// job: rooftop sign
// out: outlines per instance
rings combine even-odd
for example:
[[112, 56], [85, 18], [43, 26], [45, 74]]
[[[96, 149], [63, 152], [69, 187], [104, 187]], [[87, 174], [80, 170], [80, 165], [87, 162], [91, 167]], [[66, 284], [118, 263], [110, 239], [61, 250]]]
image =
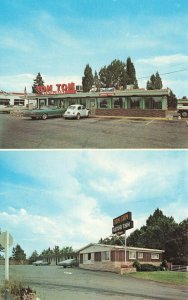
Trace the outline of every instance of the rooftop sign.
[[53, 85], [41, 86], [36, 86], [37, 91], [41, 94], [76, 94], [75, 83], [71, 82], [72, 83], [64, 84], [59, 84], [59, 83], [54, 86], [56, 86], [54, 90]]

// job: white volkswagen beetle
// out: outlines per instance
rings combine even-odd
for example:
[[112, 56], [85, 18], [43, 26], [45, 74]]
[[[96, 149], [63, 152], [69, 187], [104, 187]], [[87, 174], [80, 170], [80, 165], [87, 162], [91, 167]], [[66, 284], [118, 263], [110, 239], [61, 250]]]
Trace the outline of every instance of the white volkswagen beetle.
[[90, 115], [90, 111], [83, 105], [77, 104], [73, 104], [75, 105], [70, 105], [67, 109], [64, 114], [64, 118], [66, 119], [67, 118], [76, 118], [78, 120], [82, 117], [89, 117]]

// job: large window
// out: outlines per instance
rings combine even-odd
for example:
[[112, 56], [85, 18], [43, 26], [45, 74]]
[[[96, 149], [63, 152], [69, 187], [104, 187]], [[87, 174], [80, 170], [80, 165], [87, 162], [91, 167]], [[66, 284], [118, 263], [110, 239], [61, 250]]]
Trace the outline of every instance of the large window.
[[123, 107], [122, 103], [123, 104], [122, 98], [118, 97], [116, 98], [111, 99], [113, 100], [113, 108], [122, 108]]
[[143, 252], [138, 252], [138, 259], [143, 259]]
[[79, 102], [81, 104], [85, 106], [86, 108], [86, 98], [81, 98]]
[[10, 99], [0, 99], [0, 105], [9, 105], [10, 103]]
[[129, 259], [136, 259], [136, 251], [129, 251]]
[[25, 104], [25, 100], [18, 99], [14, 99], [14, 105], [24, 105]]
[[162, 101], [161, 97], [147, 97], [149, 98], [145, 98], [145, 109], [162, 109]]
[[135, 109], [139, 109], [140, 107], [140, 102], [138, 97], [131, 97], [130, 100], [130, 108]]
[[98, 107], [101, 108], [110, 108], [111, 106], [111, 99], [107, 98], [109, 99], [105, 98], [99, 98], [98, 101]]
[[152, 253], [151, 255], [151, 259], [156, 260], [160, 259], [159, 258], [159, 254], [157, 253]]

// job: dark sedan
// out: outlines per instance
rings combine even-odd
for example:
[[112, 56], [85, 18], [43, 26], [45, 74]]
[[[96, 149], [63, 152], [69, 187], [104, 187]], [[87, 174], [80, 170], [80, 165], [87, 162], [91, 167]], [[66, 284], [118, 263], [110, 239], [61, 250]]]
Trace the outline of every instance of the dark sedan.
[[68, 259], [63, 261], [62, 261], [58, 263], [59, 266], [63, 266], [64, 268], [69, 267], [78, 266], [79, 263], [78, 260], [74, 259]]

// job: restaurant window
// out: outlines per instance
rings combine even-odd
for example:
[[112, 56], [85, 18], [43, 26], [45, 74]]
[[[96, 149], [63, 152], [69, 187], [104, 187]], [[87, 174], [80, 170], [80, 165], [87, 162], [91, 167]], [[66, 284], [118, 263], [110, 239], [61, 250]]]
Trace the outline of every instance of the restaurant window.
[[123, 105], [121, 104], [123, 103], [122, 98], [113, 98], [113, 108], [122, 108]]
[[79, 102], [80, 104], [85, 106], [86, 108], [86, 99], [85, 98], [81, 98]]
[[131, 97], [130, 100], [130, 108], [135, 109], [139, 109], [140, 107], [140, 102], [138, 97]]
[[162, 109], [162, 101], [161, 97], [148, 97], [150, 98], [145, 98], [145, 109]]
[[129, 259], [136, 259], [136, 251], [129, 251]]
[[51, 106], [55, 106], [55, 100], [53, 99], [48, 99], [48, 105]]
[[68, 106], [75, 104], [75, 100], [73, 98], [69, 98], [71, 99], [68, 99]]
[[10, 99], [0, 99], [0, 105], [9, 105], [10, 103]]
[[102, 108], [108, 108], [108, 104], [107, 99], [100, 99], [99, 102], [99, 107]]
[[24, 105], [25, 104], [25, 100], [18, 99], [14, 99], [14, 105]]

